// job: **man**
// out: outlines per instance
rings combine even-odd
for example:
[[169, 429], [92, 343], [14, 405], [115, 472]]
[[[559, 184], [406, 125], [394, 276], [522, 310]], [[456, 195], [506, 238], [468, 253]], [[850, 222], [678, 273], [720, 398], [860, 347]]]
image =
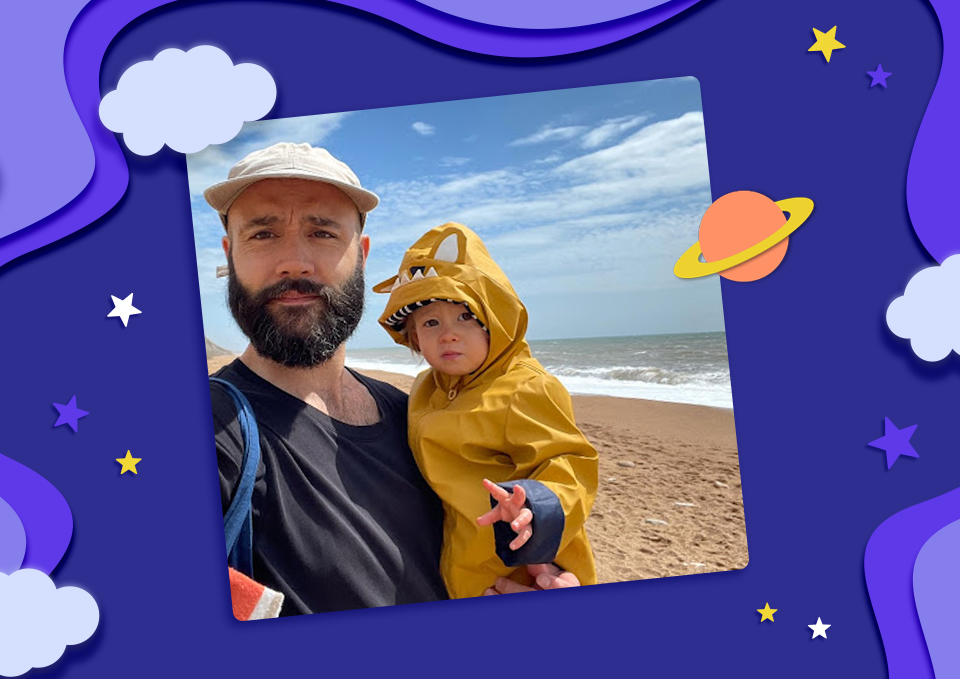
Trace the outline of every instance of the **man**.
[[[447, 596], [438, 568], [443, 515], [438, 500], [422, 479], [407, 446], [405, 395], [389, 385], [357, 374], [344, 366], [345, 343], [360, 321], [364, 295], [363, 271], [371, 240], [363, 232], [366, 216], [380, 201], [375, 194], [363, 188], [352, 170], [323, 149], [304, 144], [281, 143], [248, 155], [231, 169], [228, 180], [210, 187], [203, 196], [220, 215], [226, 232], [222, 242], [229, 266], [228, 301], [235, 320], [251, 342], [240, 358], [215, 374], [243, 390], [253, 408], [261, 435], [261, 456], [252, 503], [254, 518], [254, 578], [286, 596], [282, 614], [288, 615], [443, 599]], [[226, 512], [239, 479], [243, 445], [234, 403], [219, 386], [211, 389], [223, 508]], [[550, 566], [530, 566], [543, 589], [577, 585], [575, 578]], [[488, 591], [491, 595], [530, 589], [504, 579]]]

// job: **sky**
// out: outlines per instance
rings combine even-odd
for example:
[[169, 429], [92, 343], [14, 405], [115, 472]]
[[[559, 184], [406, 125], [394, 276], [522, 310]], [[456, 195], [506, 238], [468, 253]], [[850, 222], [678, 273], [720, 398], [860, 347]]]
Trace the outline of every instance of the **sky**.
[[305, 142], [324, 147], [352, 168], [364, 186], [381, 196], [381, 204], [369, 215], [365, 231], [372, 241], [366, 272], [366, 312], [348, 348], [392, 347], [392, 341], [376, 322], [388, 298], [369, 290], [377, 283], [396, 275], [405, 249], [432, 227], [455, 220], [477, 231], [529, 310], [528, 340], [719, 331], [724, 330], [719, 277], [679, 280], [672, 272], [677, 258], [697, 240], [700, 219], [711, 202], [699, 82], [689, 77], [245, 123], [236, 139], [187, 156], [202, 309], [206, 336], [223, 347], [240, 352], [248, 343], [233, 321], [226, 303], [226, 279], [215, 277], [216, 266], [226, 263], [220, 243], [224, 231], [218, 217], [202, 198], [203, 189], [226, 178], [231, 166], [250, 152], [280, 141]]

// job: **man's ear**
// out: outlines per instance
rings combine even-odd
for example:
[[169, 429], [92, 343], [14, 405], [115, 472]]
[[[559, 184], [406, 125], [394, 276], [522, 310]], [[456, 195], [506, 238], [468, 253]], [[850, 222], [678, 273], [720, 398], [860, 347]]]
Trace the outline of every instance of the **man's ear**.
[[365, 267], [367, 259], [369, 255], [370, 245], [370, 239], [369, 235], [364, 234], [360, 236], [360, 246]]
[[230, 239], [228, 235], [224, 235], [221, 242], [223, 250], [225, 255], [229, 261], [230, 255]]

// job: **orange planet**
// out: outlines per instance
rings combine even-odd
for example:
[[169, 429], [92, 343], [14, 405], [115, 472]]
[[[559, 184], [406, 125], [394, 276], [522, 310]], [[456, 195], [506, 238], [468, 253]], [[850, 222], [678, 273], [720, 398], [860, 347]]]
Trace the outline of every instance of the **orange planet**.
[[[699, 240], [676, 262], [675, 273], [680, 278], [693, 278], [717, 273], [728, 279], [742, 282], [753, 281], [770, 274], [784, 258], [788, 245], [788, 236], [801, 225], [812, 212], [813, 202], [806, 198], [794, 198], [776, 202], [761, 194], [749, 191], [730, 192], [716, 200], [707, 210], [700, 223]], [[789, 221], [784, 214], [785, 210], [790, 213]], [[705, 261], [699, 261], [701, 253]]]

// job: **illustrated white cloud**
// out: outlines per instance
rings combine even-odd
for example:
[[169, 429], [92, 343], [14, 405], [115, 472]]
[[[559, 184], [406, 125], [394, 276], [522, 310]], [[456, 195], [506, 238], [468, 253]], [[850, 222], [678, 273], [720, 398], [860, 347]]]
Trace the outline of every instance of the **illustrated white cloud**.
[[211, 144], [221, 144], [235, 138], [244, 122], [258, 120], [269, 112], [275, 103], [277, 91], [273, 78], [266, 70], [255, 64], [234, 64], [224, 52], [213, 46], [198, 46], [186, 52], [175, 48], [163, 50], [151, 61], [140, 62], [127, 69], [121, 77], [117, 88], [102, 99], [99, 109], [100, 119], [108, 129], [122, 134], [126, 146], [137, 155], [153, 155], [165, 145], [181, 153], [197, 152]]
[[901, 338], [910, 339], [913, 351], [921, 359], [931, 362], [942, 360], [953, 351], [960, 353], [960, 316], [956, 302], [960, 296], [960, 253], [947, 258], [940, 266], [933, 266], [920, 271], [908, 283], [903, 296], [897, 298], [889, 305], [886, 315], [887, 325], [892, 332]]
[[66, 646], [78, 644], [88, 639], [97, 628], [99, 621], [99, 608], [91, 595], [76, 587], [57, 588], [49, 577], [39, 570], [23, 569], [8, 575], [0, 573], [0, 677], [18, 677], [31, 669], [49, 666], [60, 658]]

